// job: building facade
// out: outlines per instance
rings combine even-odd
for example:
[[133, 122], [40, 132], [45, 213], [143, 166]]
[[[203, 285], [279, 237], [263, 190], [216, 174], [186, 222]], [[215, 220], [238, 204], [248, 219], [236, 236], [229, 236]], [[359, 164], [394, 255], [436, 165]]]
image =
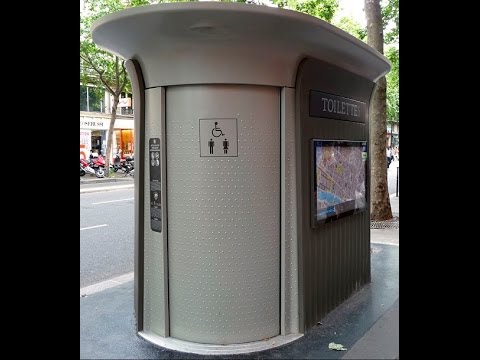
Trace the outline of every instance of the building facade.
[[[88, 158], [91, 149], [95, 153], [100, 153], [106, 156], [106, 151], [111, 114], [111, 104], [113, 100], [109, 93], [99, 89], [89, 86], [80, 85], [80, 158]], [[113, 136], [112, 151], [109, 155], [111, 159], [117, 151], [120, 153], [121, 159], [134, 154], [134, 134], [133, 103], [131, 94], [122, 94], [117, 110]]]

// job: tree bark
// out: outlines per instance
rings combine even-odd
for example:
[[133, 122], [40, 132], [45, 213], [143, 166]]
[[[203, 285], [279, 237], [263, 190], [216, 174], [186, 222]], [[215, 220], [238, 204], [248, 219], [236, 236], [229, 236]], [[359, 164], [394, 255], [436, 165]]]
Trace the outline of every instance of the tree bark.
[[[386, 111], [386, 80], [383, 76], [378, 82], [373, 94], [370, 106], [370, 133], [371, 175], [370, 210], [371, 220], [378, 221], [387, 220], [393, 218], [392, 214], [388, 189], [386, 147], [387, 134]], [[367, 22], [367, 43], [379, 52], [383, 54], [383, 24], [381, 12], [380, 0], [365, 0], [365, 11]]]
[[107, 140], [107, 147], [105, 157], [105, 164], [106, 168], [105, 171], [105, 176], [108, 177], [110, 176], [110, 163], [112, 150], [113, 138], [114, 126], [116, 118], [117, 106], [118, 106], [120, 93], [115, 93], [113, 96], [113, 104], [111, 108], [111, 117], [108, 131]]

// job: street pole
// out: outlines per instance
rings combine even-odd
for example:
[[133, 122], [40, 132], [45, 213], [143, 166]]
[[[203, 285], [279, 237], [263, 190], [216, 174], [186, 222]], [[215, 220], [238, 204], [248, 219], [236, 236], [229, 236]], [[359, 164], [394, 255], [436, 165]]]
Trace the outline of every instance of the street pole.
[[396, 186], [396, 197], [398, 197], [399, 187], [399, 166], [397, 166], [397, 171]]

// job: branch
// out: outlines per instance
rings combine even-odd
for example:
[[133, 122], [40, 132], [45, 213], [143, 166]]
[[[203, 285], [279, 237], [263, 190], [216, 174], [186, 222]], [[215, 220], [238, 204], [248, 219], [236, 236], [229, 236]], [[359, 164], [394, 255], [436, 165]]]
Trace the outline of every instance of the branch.
[[93, 61], [88, 54], [84, 53], [85, 54], [80, 53], [80, 58], [89, 64], [92, 68], [99, 76], [102, 83], [107, 89], [111, 94], [115, 94], [114, 93], [113, 89], [109, 86], [106, 80], [103, 75], [104, 73], [104, 71], [102, 71], [98, 68], [95, 65]]
[[119, 76], [120, 78], [119, 67], [119, 60], [118, 56], [115, 56], [115, 77], [117, 93], [120, 94], [121, 92], [120, 85], [120, 81]]
[[126, 71], [125, 65], [125, 61], [122, 61], [122, 69], [123, 81], [121, 87], [121, 89], [124, 89], [128, 81], [128, 77]]

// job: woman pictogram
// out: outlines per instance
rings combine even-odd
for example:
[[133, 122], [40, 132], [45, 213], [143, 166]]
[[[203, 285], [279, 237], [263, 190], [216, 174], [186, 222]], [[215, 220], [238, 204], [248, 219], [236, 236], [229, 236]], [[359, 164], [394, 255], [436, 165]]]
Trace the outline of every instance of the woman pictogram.
[[227, 141], [226, 137], [223, 142], [224, 155], [225, 154], [227, 154], [229, 145], [228, 139]]

